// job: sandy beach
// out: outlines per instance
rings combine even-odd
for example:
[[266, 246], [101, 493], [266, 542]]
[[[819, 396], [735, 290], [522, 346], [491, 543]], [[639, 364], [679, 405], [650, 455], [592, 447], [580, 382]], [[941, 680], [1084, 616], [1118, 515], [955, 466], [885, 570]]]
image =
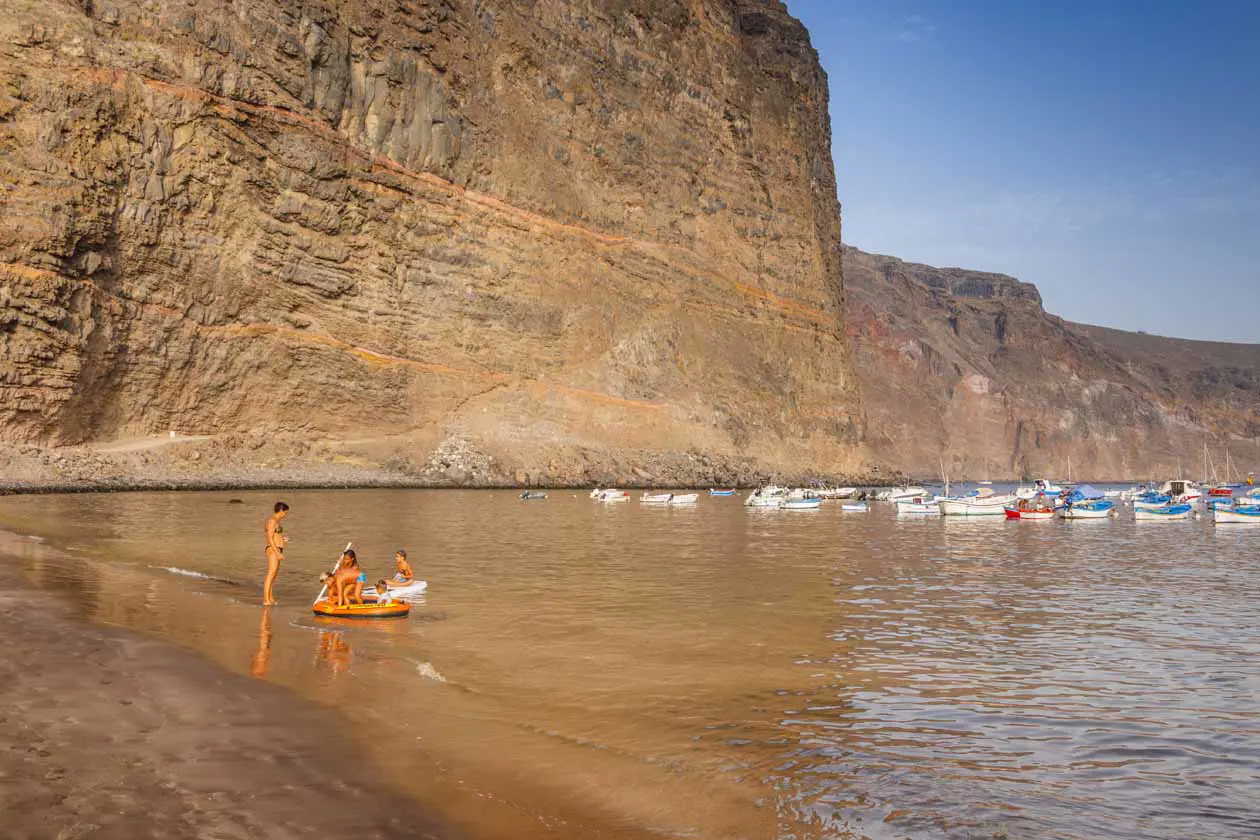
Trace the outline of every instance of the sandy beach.
[[346, 726], [336, 714], [275, 686], [220, 670], [192, 652], [142, 636], [78, 621], [53, 595], [10, 588], [0, 589], [0, 620], [6, 629], [0, 660], [0, 833], [12, 840], [90, 838], [297, 838], [304, 837], [407, 838], [452, 836], [410, 802], [385, 786], [342, 732]]

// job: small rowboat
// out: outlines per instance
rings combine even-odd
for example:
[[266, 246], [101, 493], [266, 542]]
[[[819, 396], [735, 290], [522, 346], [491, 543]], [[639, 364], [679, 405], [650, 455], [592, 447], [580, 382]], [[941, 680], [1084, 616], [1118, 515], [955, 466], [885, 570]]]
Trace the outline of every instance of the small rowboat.
[[698, 494], [693, 493], [689, 494], [671, 495], [668, 501], [668, 505], [673, 506], [678, 506], [695, 505], [698, 501]]
[[630, 498], [629, 494], [625, 491], [613, 489], [601, 490], [598, 488], [591, 493], [591, 498], [604, 503], [628, 502]]
[[931, 516], [940, 514], [940, 508], [936, 501], [923, 497], [916, 497], [909, 499], [902, 499], [895, 502], [898, 515], [922, 515]]
[[411, 609], [411, 605], [401, 601], [391, 601], [382, 605], [373, 601], [360, 604], [351, 604], [341, 607], [336, 606], [332, 601], [326, 599], [317, 602], [312, 607], [314, 614], [324, 617], [353, 618], [360, 619], [377, 619], [400, 618], [406, 617]]
[[646, 504], [652, 504], [667, 505], [673, 497], [673, 494], [668, 493], [652, 495], [645, 492], [640, 498], [640, 502]]
[[547, 494], [542, 492], [535, 492], [525, 491], [520, 494], [519, 498], [522, 500], [544, 500], [547, 498]]
[[869, 512], [869, 505], [863, 501], [859, 503], [841, 504], [841, 510], [845, 512]]
[[1134, 510], [1134, 518], [1138, 521], [1182, 521], [1190, 519], [1193, 513], [1193, 507], [1187, 503], [1178, 505], [1167, 505], [1161, 508], [1151, 509], [1144, 509], [1138, 508]]
[[1104, 500], [1080, 502], [1065, 506], [1060, 512], [1060, 516], [1066, 520], [1092, 520], [1107, 519], [1114, 514], [1115, 502]]
[[711, 496], [734, 496], [737, 490], [733, 489], [722, 489], [710, 488], [707, 493]]
[[1053, 519], [1056, 511], [1052, 508], [1034, 508], [1022, 509], [1018, 507], [1008, 507], [1003, 508], [1007, 519], [1035, 521], [1044, 521]]
[[1214, 511], [1214, 523], [1219, 524], [1260, 524], [1260, 506], [1253, 505], [1231, 507], [1217, 507]]
[[799, 511], [808, 510], [817, 510], [821, 505], [822, 500], [818, 498], [800, 498], [786, 500], [781, 503], [780, 508], [784, 510], [795, 510]]

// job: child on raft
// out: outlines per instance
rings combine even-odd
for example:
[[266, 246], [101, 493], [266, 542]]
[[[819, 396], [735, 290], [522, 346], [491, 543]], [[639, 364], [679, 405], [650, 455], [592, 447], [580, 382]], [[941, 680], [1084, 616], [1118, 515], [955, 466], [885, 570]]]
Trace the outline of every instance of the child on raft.
[[382, 578], [376, 584], [376, 603], [380, 605], [390, 604], [391, 600], [388, 593], [389, 583], [386, 579]]
[[321, 578], [328, 587], [328, 599], [338, 607], [344, 607], [352, 603], [363, 604], [362, 593], [366, 580], [366, 574], [362, 572], [358, 562], [356, 553], [348, 548], [343, 554], [334, 573]]

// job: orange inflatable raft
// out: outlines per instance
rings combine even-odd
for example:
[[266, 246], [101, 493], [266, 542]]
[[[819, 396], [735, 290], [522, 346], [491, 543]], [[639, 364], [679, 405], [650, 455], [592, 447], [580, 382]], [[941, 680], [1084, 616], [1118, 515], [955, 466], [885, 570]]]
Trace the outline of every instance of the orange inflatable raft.
[[362, 604], [351, 604], [341, 607], [336, 606], [333, 602], [326, 599], [314, 604], [312, 608], [315, 615], [330, 617], [373, 619], [404, 618], [409, 614], [411, 606], [408, 602], [392, 601], [383, 605], [372, 601], [367, 601]]

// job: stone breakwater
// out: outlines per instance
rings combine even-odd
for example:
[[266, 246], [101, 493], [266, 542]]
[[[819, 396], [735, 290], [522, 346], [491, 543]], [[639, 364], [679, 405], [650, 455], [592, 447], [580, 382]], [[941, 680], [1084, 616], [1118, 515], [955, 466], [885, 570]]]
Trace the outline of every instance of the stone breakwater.
[[619, 474], [685, 477], [694, 461], [721, 465], [722, 474], [859, 470], [862, 412], [842, 323], [844, 298], [826, 80], [805, 31], [778, 0], [695, 0], [387, 2], [34, 3], [18, 0], [0, 23], [0, 440], [19, 445], [72, 446], [178, 431], [212, 440], [201, 459], [258, 468], [286, 455], [251, 443], [280, 434], [307, 442], [309, 461], [422, 474], [452, 446], [468, 446], [456, 459], [511, 481], [566, 483]]

